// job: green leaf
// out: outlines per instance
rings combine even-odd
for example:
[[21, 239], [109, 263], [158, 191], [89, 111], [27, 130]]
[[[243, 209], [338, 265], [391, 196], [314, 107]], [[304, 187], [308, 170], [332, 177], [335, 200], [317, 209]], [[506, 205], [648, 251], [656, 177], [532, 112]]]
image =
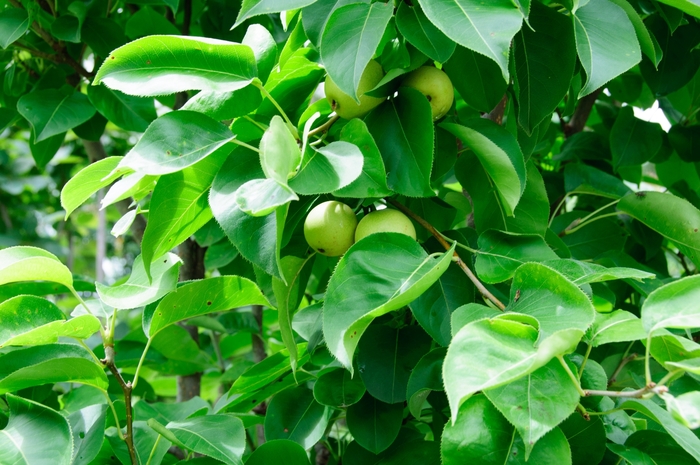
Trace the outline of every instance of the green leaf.
[[94, 404], [81, 409], [70, 414], [68, 418], [74, 446], [73, 451], [73, 465], [88, 465], [97, 456], [104, 441], [105, 422], [108, 406], [105, 404]]
[[500, 314], [500, 311], [482, 304], [473, 303], [469, 303], [458, 308], [454, 311], [451, 317], [451, 335], [453, 338], [461, 328], [472, 322], [485, 318], [491, 318]]
[[553, 9], [535, 2], [529, 18], [530, 27], [523, 28], [514, 38], [514, 88], [518, 104], [518, 122], [527, 134], [531, 134], [535, 127], [546, 118], [550, 116], [567, 93], [576, 63], [576, 49], [573, 31], [569, 19]]
[[28, 12], [22, 8], [5, 8], [0, 14], [0, 45], [4, 50], [11, 44], [23, 36], [28, 29], [30, 24]]
[[578, 413], [574, 413], [564, 422], [560, 425], [560, 429], [564, 432], [569, 444], [574, 465], [586, 465], [590, 463], [600, 463], [605, 454], [606, 432], [603, 422], [599, 416], [592, 416], [590, 420], [586, 420]]
[[158, 300], [176, 288], [179, 275], [179, 270], [182, 260], [174, 254], [168, 253], [154, 263], [151, 269], [151, 281], [148, 280], [143, 262], [142, 256], [137, 256], [134, 260], [131, 273], [126, 283], [110, 287], [96, 282], [96, 288], [101, 300], [109, 306], [118, 309], [130, 309], [144, 306]]
[[359, 376], [352, 377], [349, 371], [341, 368], [337, 368], [326, 372], [319, 376], [313, 388], [314, 397], [319, 404], [327, 406], [345, 408], [360, 401], [367, 390]]
[[33, 131], [32, 141], [36, 143], [55, 135], [63, 133], [89, 120], [95, 113], [95, 109], [84, 94], [70, 90], [47, 89], [29, 93], [21, 97], [16, 105], [20, 114], [29, 121]]
[[170, 325], [189, 318], [214, 312], [224, 311], [248, 305], [269, 305], [257, 286], [250, 280], [236, 276], [219, 276], [196, 281], [183, 285], [163, 298], [154, 310], [151, 316], [144, 313], [144, 327], [149, 338], [153, 337], [160, 331]]
[[430, 197], [434, 196], [430, 183], [430, 175], [433, 163], [434, 131], [430, 105], [424, 95], [412, 88], [401, 87], [397, 97], [379, 106], [366, 117], [365, 122], [378, 147], [384, 161], [388, 176], [388, 185], [391, 190], [410, 197]]
[[29, 465], [49, 463], [59, 465], [71, 465], [73, 446], [70, 427], [66, 419], [56, 411], [36, 402], [8, 394], [6, 398], [10, 413], [10, 419], [6, 427], [0, 431], [0, 463], [7, 464]]
[[260, 15], [269, 14], [298, 9], [308, 5], [314, 2], [314, 0], [243, 0], [235, 23], [231, 29], [235, 28], [249, 18]]
[[443, 69], [448, 75], [460, 95], [469, 106], [481, 112], [490, 112], [502, 99], [507, 87], [500, 68], [495, 62], [483, 55], [466, 48], [458, 46], [450, 59], [443, 65]]
[[640, 319], [632, 313], [622, 310], [617, 310], [611, 313], [596, 313], [594, 322], [589, 329], [584, 339], [588, 343], [595, 347], [605, 344], [619, 342], [625, 342], [645, 339], [647, 334], [643, 327]]
[[235, 201], [238, 207], [242, 211], [249, 215], [256, 217], [266, 216], [282, 206], [286, 206], [289, 202], [300, 199], [290, 187], [273, 179], [254, 179], [240, 186], [235, 193]]
[[464, 273], [457, 265], [453, 263], [429, 289], [424, 292], [410, 304], [410, 308], [417, 321], [430, 336], [443, 347], [448, 346], [451, 338], [450, 323], [450, 316], [458, 308], [474, 300], [474, 287]]
[[608, 268], [594, 263], [580, 261], [569, 259], [558, 259], [544, 262], [544, 265], [555, 270], [563, 275], [575, 284], [579, 286], [590, 283], [621, 279], [632, 279], [640, 281], [646, 279], [654, 278], [655, 275], [635, 268], [617, 267]]
[[586, 81], [577, 98], [580, 98], [593, 92], [612, 79], [628, 70], [641, 61], [641, 52], [634, 27], [625, 10], [609, 0], [589, 0], [585, 5], [576, 10], [573, 16], [576, 44], [580, 61], [586, 73]]
[[285, 465], [310, 465], [306, 451], [298, 444], [292, 441], [282, 439], [278, 440], [267, 441], [257, 448], [255, 450], [246, 462], [246, 465], [268, 465], [272, 463], [285, 463]]
[[260, 161], [264, 174], [268, 179], [272, 179], [283, 185], [287, 185], [290, 174], [292, 174], [299, 164], [301, 160], [301, 153], [298, 144], [281, 117], [276, 115], [272, 119], [269, 127], [265, 132], [260, 143]]
[[24, 348], [12, 351], [10, 355], [0, 356], [0, 394], [17, 391], [24, 388], [52, 383], [67, 382], [73, 382], [93, 386], [103, 390], [107, 389], [109, 383], [102, 367], [95, 363], [93, 356], [85, 349], [80, 346], [71, 344], [49, 344]]
[[125, 24], [124, 32], [131, 40], [150, 35], [178, 35], [180, 32], [178, 28], [161, 14], [146, 5], [134, 13]]
[[499, 66], [505, 80], [509, 82], [508, 57], [511, 41], [522, 25], [522, 16], [519, 10], [509, 0], [495, 0], [486, 4], [476, 0], [450, 0], [446, 1], [426, 0], [419, 0], [419, 3], [429, 20], [450, 38], [459, 44], [483, 55], [496, 62]]
[[0, 285], [14, 282], [43, 280], [62, 284], [69, 288], [73, 286], [73, 278], [69, 269], [59, 261], [56, 256], [42, 249], [28, 246], [15, 246], [0, 250]]
[[168, 423], [166, 427], [187, 449], [216, 459], [230, 465], [241, 465], [243, 453], [245, 449], [245, 431], [242, 421], [238, 418], [227, 415], [205, 415]]
[[646, 192], [638, 195], [632, 194], [625, 195], [617, 206], [617, 209], [631, 216], [661, 234], [676, 245], [684, 255], [690, 259], [696, 266], [700, 266], [700, 211], [686, 200], [673, 195], [656, 192]]
[[177, 172], [162, 176], [156, 185], [151, 198], [148, 219], [142, 242], [142, 257], [146, 272], [149, 277], [152, 262], [183, 242], [212, 218], [206, 195], [213, 180], [228, 155], [224, 152], [219, 152], [214, 155], [203, 159], [194, 165]]
[[630, 192], [629, 187], [620, 179], [596, 168], [582, 163], [573, 163], [566, 165], [564, 172], [565, 188], [567, 192], [574, 192], [589, 193], [613, 199], [621, 198]]
[[[446, 425], [442, 437], [441, 452], [443, 465], [459, 465], [467, 463], [479, 463], [480, 465], [525, 464], [527, 453], [523, 439], [517, 434], [516, 430], [490, 402], [485, 396], [481, 395], [472, 398], [460, 408], [456, 423]], [[528, 463], [543, 465], [571, 465], [571, 453], [566, 438], [560, 429], [556, 428], [540, 439], [531, 452]]]
[[321, 57], [329, 75], [341, 91], [355, 99], [359, 104], [359, 97], [356, 92], [362, 75], [380, 43], [382, 37], [393, 12], [393, 5], [379, 2], [371, 4], [361, 3], [355, 3], [338, 8], [331, 14], [325, 26], [321, 41]]
[[305, 259], [292, 256], [284, 257], [281, 261], [281, 266], [285, 280], [272, 277], [272, 287], [278, 309], [278, 317], [282, 339], [289, 353], [292, 370], [296, 372], [298, 355], [296, 351], [297, 347], [292, 327], [292, 319], [302, 299], [308, 281], [315, 256], [311, 255]]
[[[377, 233], [354, 244], [342, 258], [329, 282], [324, 305], [324, 333], [330, 352], [351, 372], [353, 354], [361, 336], [374, 318], [407, 305], [425, 291], [445, 272], [450, 261], [454, 247], [439, 258], [432, 258], [410, 237], [397, 233]], [[377, 257], [382, 257], [381, 264], [377, 262]]]
[[696, 0], [660, 0], [661, 2], [671, 6], [680, 10], [688, 14], [697, 18], [700, 18], [700, 7]]
[[259, 24], [251, 24], [248, 28], [242, 40], [242, 44], [250, 47], [253, 51], [257, 66], [257, 76], [262, 82], [266, 82], [272, 70], [277, 63], [278, 48], [274, 38], [268, 29]]
[[505, 281], [511, 278], [519, 266], [526, 262], [539, 262], [547, 260], [557, 259], [558, 257], [546, 243], [540, 235], [522, 235], [494, 230], [487, 230], [478, 237], [479, 252], [476, 256], [475, 269], [481, 280], [488, 283], [496, 283]]
[[407, 385], [406, 396], [408, 400], [409, 410], [414, 417], [420, 418], [424, 402], [432, 391], [444, 391], [444, 386], [442, 376], [442, 368], [447, 349], [442, 347], [431, 350], [420, 359], [411, 372]]
[[[150, 456], [153, 463], [160, 463], [171, 445], [170, 441], [166, 440], [162, 440], [158, 442], [159, 435], [149, 426], [146, 421], [134, 421], [133, 426], [134, 446], [138, 462], [142, 464], [146, 464]], [[116, 428], [106, 430], [106, 437], [112, 450], [109, 457], [115, 457], [122, 463], [131, 463], [130, 455], [125, 442], [116, 433]]]
[[610, 0], [615, 4], [621, 7], [628, 16], [633, 25], [642, 51], [651, 61], [655, 67], [658, 67], [663, 55], [661, 50], [655, 38], [653, 38], [639, 15], [632, 5], [626, 0]]
[[363, 173], [364, 156], [358, 147], [352, 143], [341, 141], [335, 141], [326, 146], [312, 150], [311, 156], [304, 160], [304, 165], [296, 176], [289, 181], [289, 186], [297, 193], [303, 195], [310, 195], [328, 193], [347, 187]]
[[108, 87], [130, 95], [145, 96], [165, 95], [191, 90], [218, 91], [231, 91], [246, 87], [256, 76], [256, 62], [252, 50], [247, 46], [210, 38], [179, 36], [162, 36], [152, 35], [129, 43], [113, 51], [100, 67], [92, 85], [103, 83]]
[[367, 392], [358, 403], [348, 407], [346, 419], [348, 428], [357, 443], [372, 453], [377, 454], [387, 449], [394, 441], [398, 435], [403, 420], [403, 404], [386, 404], [374, 398]]
[[151, 124], [138, 142], [120, 162], [119, 168], [129, 168], [137, 172], [149, 175], [161, 175], [173, 173], [184, 169], [213, 154], [223, 152], [227, 154], [234, 148], [229, 143], [235, 136], [224, 125], [200, 113], [180, 110], [168, 113], [159, 118]]
[[82, 339], [88, 338], [100, 330], [100, 322], [93, 315], [82, 315], [67, 321], [63, 312], [52, 303], [45, 299], [33, 296], [21, 295], [5, 301], [0, 304], [0, 347], [12, 346], [48, 344], [57, 342], [59, 337], [70, 337]]
[[659, 124], [643, 121], [635, 117], [632, 108], [628, 106], [621, 109], [610, 133], [610, 145], [613, 158], [613, 165], [616, 170], [621, 166], [640, 165], [650, 160], [662, 146], [662, 131]]
[[676, 421], [672, 415], [651, 400], [632, 399], [628, 399], [618, 407], [625, 409], [631, 409], [641, 413], [649, 417], [661, 425], [668, 433], [680, 446], [697, 460], [700, 461], [700, 439], [690, 430]]
[[81, 205], [100, 189], [107, 186], [119, 177], [129, 172], [129, 169], [116, 169], [123, 157], [113, 156], [98, 161], [89, 165], [68, 180], [61, 192], [61, 205], [66, 212], [66, 218]]
[[236, 118], [255, 111], [263, 100], [259, 89], [253, 86], [248, 86], [238, 90], [227, 92], [212, 92], [202, 91], [187, 101], [181, 110], [195, 111], [203, 114], [217, 121], [222, 121]]
[[661, 329], [668, 328], [694, 328], [700, 326], [700, 307], [698, 303], [700, 299], [700, 276], [689, 276], [667, 284], [653, 291], [644, 302], [642, 306], [641, 320], [644, 328], [649, 335]]
[[265, 439], [289, 439], [299, 444], [305, 449], [310, 449], [322, 438], [333, 410], [320, 404], [314, 399], [313, 392], [303, 384], [295, 388], [283, 391], [273, 397], [268, 407], [265, 417]]
[[511, 291], [511, 302], [507, 310], [532, 316], [539, 321], [540, 341], [546, 340], [550, 335], [562, 330], [574, 329], [585, 332], [594, 320], [595, 310], [589, 298], [575, 285], [558, 272], [539, 263], [527, 263], [518, 268], [514, 276]]
[[700, 410], [698, 407], [700, 404], [700, 391], [690, 391], [675, 397], [670, 394], [664, 394], [663, 398], [666, 403], [667, 409], [676, 420], [688, 428], [693, 429], [700, 427]]
[[148, 127], [157, 117], [153, 99], [142, 98], [131, 96], [104, 86], [88, 86], [87, 90], [87, 94], [90, 101], [101, 114], [111, 122], [123, 129], [129, 131], [144, 132]]
[[516, 207], [525, 189], [527, 173], [523, 156], [516, 139], [506, 129], [487, 119], [480, 118], [467, 120], [464, 126], [445, 122], [441, 126], [462, 140], [476, 155], [494, 184], [501, 200], [501, 205], [507, 216], [513, 216]]
[[365, 332], [359, 344], [357, 360], [361, 368], [360, 375], [368, 392], [376, 399], [390, 404], [403, 403], [406, 399], [408, 382], [411, 372], [422, 356], [429, 352], [431, 341], [420, 327], [412, 326], [396, 329], [383, 325], [372, 325]]
[[396, 12], [396, 25], [398, 29], [405, 38], [409, 42], [419, 50], [433, 60], [441, 63], [445, 63], [449, 59], [456, 47], [455, 43], [446, 36], [435, 26], [430, 22], [418, 4], [409, 5], [408, 3], [401, 3]]
[[279, 208], [275, 213], [261, 217], [254, 217], [242, 211], [236, 201], [236, 192], [244, 183], [254, 179], [259, 179], [264, 177], [260, 164], [260, 159], [257, 153], [243, 148], [237, 148], [219, 171], [214, 180], [211, 191], [209, 201], [214, 216], [226, 235], [244, 258], [248, 260], [271, 276], [282, 277], [279, 264], [283, 230], [287, 214], [287, 207]]
[[361, 198], [372, 197], [382, 197], [392, 194], [387, 185], [387, 176], [383, 160], [373, 137], [369, 132], [365, 123], [361, 119], [355, 118], [347, 123], [341, 131], [340, 136], [341, 140], [355, 145], [360, 151], [363, 157], [360, 175], [348, 185], [334, 192], [334, 196], [341, 197]]
[[526, 451], [526, 459], [531, 453], [536, 443], [549, 432], [573, 413], [579, 402], [580, 397], [576, 388], [567, 373], [558, 360], [552, 360], [546, 365], [520, 379], [501, 387], [485, 391], [485, 395], [494, 405], [518, 431], [523, 441]]

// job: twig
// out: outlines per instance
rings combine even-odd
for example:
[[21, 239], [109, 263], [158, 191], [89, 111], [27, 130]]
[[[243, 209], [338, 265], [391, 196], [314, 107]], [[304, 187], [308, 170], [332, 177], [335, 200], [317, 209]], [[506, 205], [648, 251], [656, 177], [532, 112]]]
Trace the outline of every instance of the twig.
[[610, 386], [616, 382], [618, 376], [626, 364], [634, 360], [639, 356], [635, 353], [634, 353], [622, 358], [617, 367], [610, 378], [608, 382], [608, 386]]
[[336, 114], [330, 118], [323, 124], [312, 130], [308, 133], [308, 137], [315, 136], [316, 134], [323, 133], [327, 132], [327, 131], [340, 117]]
[[112, 373], [122, 389], [124, 396], [126, 415], [126, 425], [127, 431], [124, 439], [128, 449], [132, 465], [139, 465], [133, 439], [133, 414], [131, 402], [132, 387], [131, 382], [125, 382], [114, 362], [115, 353], [113, 343], [106, 343], [104, 347], [105, 349], [105, 358], [103, 362]]
[[586, 397], [595, 396], [622, 397], [631, 398], [640, 398], [649, 393], [653, 393], [658, 395], [662, 395], [668, 392], [668, 388], [666, 386], [658, 385], [653, 382], [644, 387], [633, 391], [618, 391], [596, 390], [584, 390], [584, 391]]
[[183, 20], [182, 35], [190, 35], [190, 29], [192, 13], [192, 0], [185, 0], [183, 7]]
[[[412, 218], [422, 226], [435, 237], [438, 241], [446, 250], [450, 250], [451, 246], [435, 228], [428, 222], [400, 203], [390, 198], [385, 198], [386, 201], [404, 213]], [[482, 295], [496, 305], [500, 310], [504, 311], [506, 306], [491, 293], [479, 280], [464, 262], [455, 250], [454, 255], [457, 264], [464, 272], [476, 287]]]
[[567, 138], [576, 133], [581, 132], [584, 128], [599, 94], [602, 92], [602, 88], [601, 88], [580, 99], [574, 112], [568, 123], [566, 124], [564, 132]]

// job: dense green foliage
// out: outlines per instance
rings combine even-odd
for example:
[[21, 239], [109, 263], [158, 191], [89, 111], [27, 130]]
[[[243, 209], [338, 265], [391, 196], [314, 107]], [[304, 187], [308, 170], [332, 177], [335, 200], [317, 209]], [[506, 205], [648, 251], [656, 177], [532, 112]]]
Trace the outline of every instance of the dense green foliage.
[[555, 465], [700, 464], [700, 150], [700, 8], [696, 0], [215, 0], [5, 0], [1, 3], [0, 174], [0, 465], [167, 464], [405, 465], [518, 464]]

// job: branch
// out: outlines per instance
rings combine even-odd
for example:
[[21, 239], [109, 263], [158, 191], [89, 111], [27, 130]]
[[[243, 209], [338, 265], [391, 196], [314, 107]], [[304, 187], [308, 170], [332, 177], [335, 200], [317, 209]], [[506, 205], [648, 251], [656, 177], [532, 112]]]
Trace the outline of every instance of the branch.
[[616, 397], [637, 398], [641, 398], [650, 392], [658, 395], [662, 395], [668, 392], [668, 387], [661, 385], [657, 385], [653, 382], [640, 389], [632, 391], [618, 391], [596, 390], [584, 390], [585, 396], [603, 396]]
[[[438, 241], [446, 250], [450, 250], [451, 246], [433, 226], [425, 220], [400, 203], [390, 198], [386, 198], [386, 201], [404, 213], [412, 218], [422, 226], [435, 237]], [[505, 310], [505, 305], [492, 294], [479, 280], [464, 262], [455, 250], [454, 255], [457, 264], [464, 272], [476, 287], [482, 295], [494, 304], [501, 310]]]
[[[102, 361], [114, 375], [123, 391], [126, 413], [126, 425], [127, 431], [124, 439], [128, 449], [132, 465], [140, 465], [137, 457], [133, 439], [133, 414], [131, 400], [132, 387], [131, 382], [125, 382], [117, 368], [114, 361], [115, 353], [113, 343], [109, 343], [105, 342], [105, 359]], [[117, 425], [118, 429], [121, 426]]]
[[566, 125], [564, 131], [567, 138], [576, 133], [581, 132], [584, 128], [599, 94], [603, 91], [602, 87], [580, 99], [574, 112], [570, 120]]
[[635, 353], [634, 353], [626, 357], [623, 357], [615, 370], [610, 378], [608, 382], [608, 386], [610, 386], [616, 382], [617, 378], [624, 367], [628, 363], [636, 359], [639, 356]]
[[330, 118], [323, 124], [312, 130], [308, 133], [308, 137], [314, 136], [320, 133], [324, 133], [328, 131], [328, 130], [340, 117], [336, 114]]

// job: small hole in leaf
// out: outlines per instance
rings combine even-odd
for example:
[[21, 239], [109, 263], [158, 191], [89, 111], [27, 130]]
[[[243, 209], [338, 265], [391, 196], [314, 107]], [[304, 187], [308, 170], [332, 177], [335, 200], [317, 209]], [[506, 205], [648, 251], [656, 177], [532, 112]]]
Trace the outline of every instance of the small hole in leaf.
[[212, 302], [211, 301], [207, 301], [207, 306], [211, 306], [212, 304]]
[[79, 436], [82, 440], [85, 436], [85, 433], [84, 432], [80, 432], [79, 435]]

